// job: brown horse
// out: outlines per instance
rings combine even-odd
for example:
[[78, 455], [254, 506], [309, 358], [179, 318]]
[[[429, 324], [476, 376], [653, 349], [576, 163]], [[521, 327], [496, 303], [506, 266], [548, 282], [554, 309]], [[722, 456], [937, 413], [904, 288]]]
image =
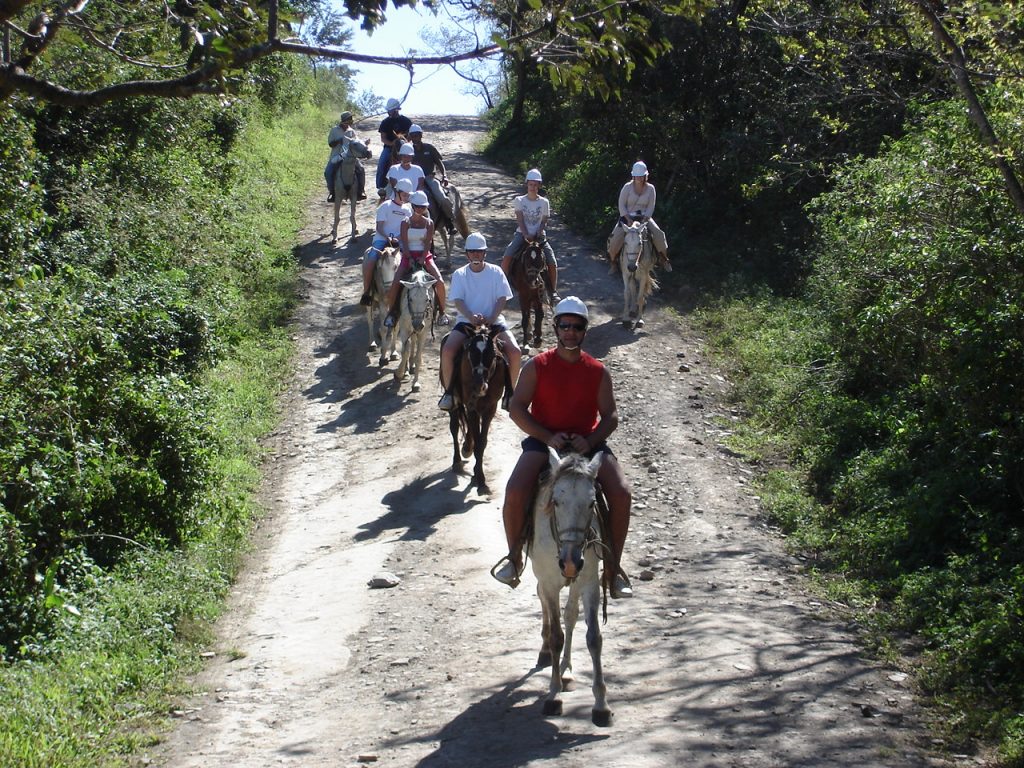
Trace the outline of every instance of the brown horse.
[[[472, 484], [482, 493], [490, 493], [483, 471], [483, 455], [487, 443], [489, 427], [497, 409], [497, 404], [509, 382], [507, 366], [498, 342], [488, 328], [482, 326], [467, 338], [456, 358], [451, 389], [455, 404], [450, 413], [450, 428], [454, 446], [452, 470], [460, 475], [463, 470], [463, 459], [473, 455], [475, 459]], [[459, 431], [464, 435], [460, 450]]]
[[[542, 241], [529, 243], [514, 257], [509, 269], [509, 280], [517, 295], [522, 314], [523, 346], [538, 348], [542, 345], [542, 331], [544, 316], [544, 301], [546, 292], [545, 277], [547, 266]], [[534, 321], [531, 344], [529, 324], [531, 313]]]

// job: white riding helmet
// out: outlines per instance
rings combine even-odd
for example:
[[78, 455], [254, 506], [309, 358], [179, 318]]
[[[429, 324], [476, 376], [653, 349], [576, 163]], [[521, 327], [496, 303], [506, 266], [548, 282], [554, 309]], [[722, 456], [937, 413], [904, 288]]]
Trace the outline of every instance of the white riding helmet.
[[541, 182], [543, 181], [541, 173], [538, 169], [534, 168], [529, 170], [526, 175], [526, 181], [534, 181]]
[[632, 167], [631, 175], [634, 177], [640, 177], [648, 175], [648, 169], [645, 163], [641, 161], [637, 161]]
[[580, 316], [589, 322], [589, 315], [587, 306], [581, 299], [575, 296], [568, 296], [560, 301], [555, 307], [554, 312], [554, 318], [556, 321], [560, 315], [569, 314]]
[[426, 193], [422, 190], [418, 190], [413, 192], [410, 199], [410, 203], [414, 206], [428, 206], [429, 204]]
[[400, 156], [407, 155], [411, 156], [415, 155], [415, 149], [410, 143], [406, 143], [401, 146], [398, 153]]
[[418, 133], [423, 134], [423, 129], [418, 124], [414, 124], [408, 129], [408, 134]]
[[401, 103], [397, 98], [391, 98], [387, 100], [386, 109], [387, 111], [391, 111], [395, 109], [400, 109]]
[[412, 193], [414, 188], [413, 183], [410, 179], [406, 178], [401, 178], [396, 183], [396, 190], [399, 192]]
[[478, 250], [487, 250], [487, 245], [485, 237], [481, 233], [474, 232], [467, 236], [465, 243], [465, 251]]

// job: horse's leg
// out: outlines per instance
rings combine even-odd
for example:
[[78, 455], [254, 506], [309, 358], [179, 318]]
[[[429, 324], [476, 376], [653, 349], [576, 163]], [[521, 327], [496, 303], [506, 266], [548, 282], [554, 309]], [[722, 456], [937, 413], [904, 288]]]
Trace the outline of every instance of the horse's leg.
[[572, 647], [574, 631], [579, 616], [580, 594], [578, 579], [569, 586], [564, 607], [564, 627], [565, 641], [560, 669], [563, 690], [568, 691], [573, 690], [574, 677], [572, 669]]
[[394, 379], [397, 384], [405, 378], [409, 363], [410, 343], [410, 339], [413, 333], [410, 329], [406, 329], [403, 324], [400, 332], [401, 350], [401, 355], [399, 364], [394, 373]]
[[548, 716], [557, 716], [562, 714], [562, 701], [560, 695], [562, 688], [560, 667], [561, 655], [564, 646], [565, 638], [559, 616], [559, 602], [560, 581], [549, 577], [542, 582], [538, 579], [538, 592], [547, 625], [546, 645], [551, 654], [551, 675], [548, 694], [543, 706], [543, 715]]
[[542, 332], [544, 316], [544, 303], [538, 299], [534, 307], [535, 321], [534, 320], [533, 342], [533, 346], [539, 348], [542, 344]]
[[623, 291], [623, 295], [624, 307], [622, 315], [622, 322], [624, 326], [631, 327], [630, 311], [631, 291], [631, 278], [624, 262], [622, 266], [624, 286]]
[[337, 188], [335, 190], [335, 199], [333, 204], [334, 212], [333, 224], [331, 233], [332, 239], [332, 244], [337, 244], [338, 240], [338, 228], [340, 217], [341, 200], [338, 195]]
[[378, 347], [377, 331], [375, 327], [373, 313], [373, 307], [372, 305], [366, 308], [366, 316], [368, 328], [369, 340], [368, 352], [373, 353]]
[[[356, 211], [358, 199], [357, 186], [355, 179], [349, 193], [350, 199], [350, 207], [349, 211], [350, 225], [350, 239], [355, 239], [358, 235], [356, 219]], [[337, 205], [337, 196], [336, 203]]]
[[474, 438], [474, 455], [475, 461], [474, 466], [473, 481], [479, 492], [486, 494], [490, 492], [484, 473], [483, 459], [486, 446], [490, 421], [493, 413], [478, 414], [475, 427], [476, 431]]
[[637, 301], [637, 317], [635, 325], [638, 328], [642, 328], [645, 324], [643, 317], [644, 310], [647, 297], [650, 291], [650, 272], [649, 270], [638, 280]]
[[[536, 667], [540, 669], [551, 665], [552, 660], [552, 655], [549, 643], [551, 618], [546, 609], [543, 599], [541, 599], [542, 615], [542, 643], [537, 662]], [[541, 590], [540, 583], [538, 580], [537, 592], [539, 597], [541, 597]]]
[[458, 405], [450, 411], [450, 430], [453, 441], [453, 456], [452, 469], [455, 474], [462, 474], [464, 462], [460, 453], [459, 437], [460, 421], [460, 412], [464, 406]]
[[413, 346], [412, 351], [413, 378], [411, 388], [414, 393], [420, 391], [419, 377], [422, 360], [423, 342], [423, 336], [426, 330], [425, 326], [419, 331], [414, 331], [411, 335], [409, 341]]
[[612, 713], [608, 706], [606, 698], [606, 686], [604, 681], [601, 655], [603, 644], [599, 615], [601, 596], [596, 552], [594, 553], [577, 581], [582, 581], [581, 590], [584, 613], [587, 626], [586, 640], [592, 662], [593, 674], [592, 690], [595, 702], [592, 711], [592, 722], [599, 727], [608, 727], [611, 723]]

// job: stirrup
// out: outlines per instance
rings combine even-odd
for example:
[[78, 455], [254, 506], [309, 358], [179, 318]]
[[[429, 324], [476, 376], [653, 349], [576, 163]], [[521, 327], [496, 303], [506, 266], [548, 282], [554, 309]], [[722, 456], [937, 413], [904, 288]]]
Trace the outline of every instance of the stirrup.
[[514, 589], [519, 585], [523, 568], [517, 569], [510, 556], [506, 555], [494, 565], [490, 571], [491, 575], [498, 581], [507, 585]]

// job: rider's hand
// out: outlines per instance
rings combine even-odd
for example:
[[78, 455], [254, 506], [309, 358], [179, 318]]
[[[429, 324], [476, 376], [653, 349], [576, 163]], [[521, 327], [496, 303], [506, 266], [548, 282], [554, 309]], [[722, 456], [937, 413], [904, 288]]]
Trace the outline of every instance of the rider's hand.
[[483, 315], [479, 313], [475, 313], [472, 317], [473, 325], [477, 327], [483, 327], [486, 323], [486, 319]]
[[563, 432], [553, 433], [548, 445], [552, 448], [560, 453], [568, 447], [571, 436]]
[[569, 435], [568, 446], [574, 452], [582, 454], [586, 454], [591, 449], [586, 437], [577, 434]]

